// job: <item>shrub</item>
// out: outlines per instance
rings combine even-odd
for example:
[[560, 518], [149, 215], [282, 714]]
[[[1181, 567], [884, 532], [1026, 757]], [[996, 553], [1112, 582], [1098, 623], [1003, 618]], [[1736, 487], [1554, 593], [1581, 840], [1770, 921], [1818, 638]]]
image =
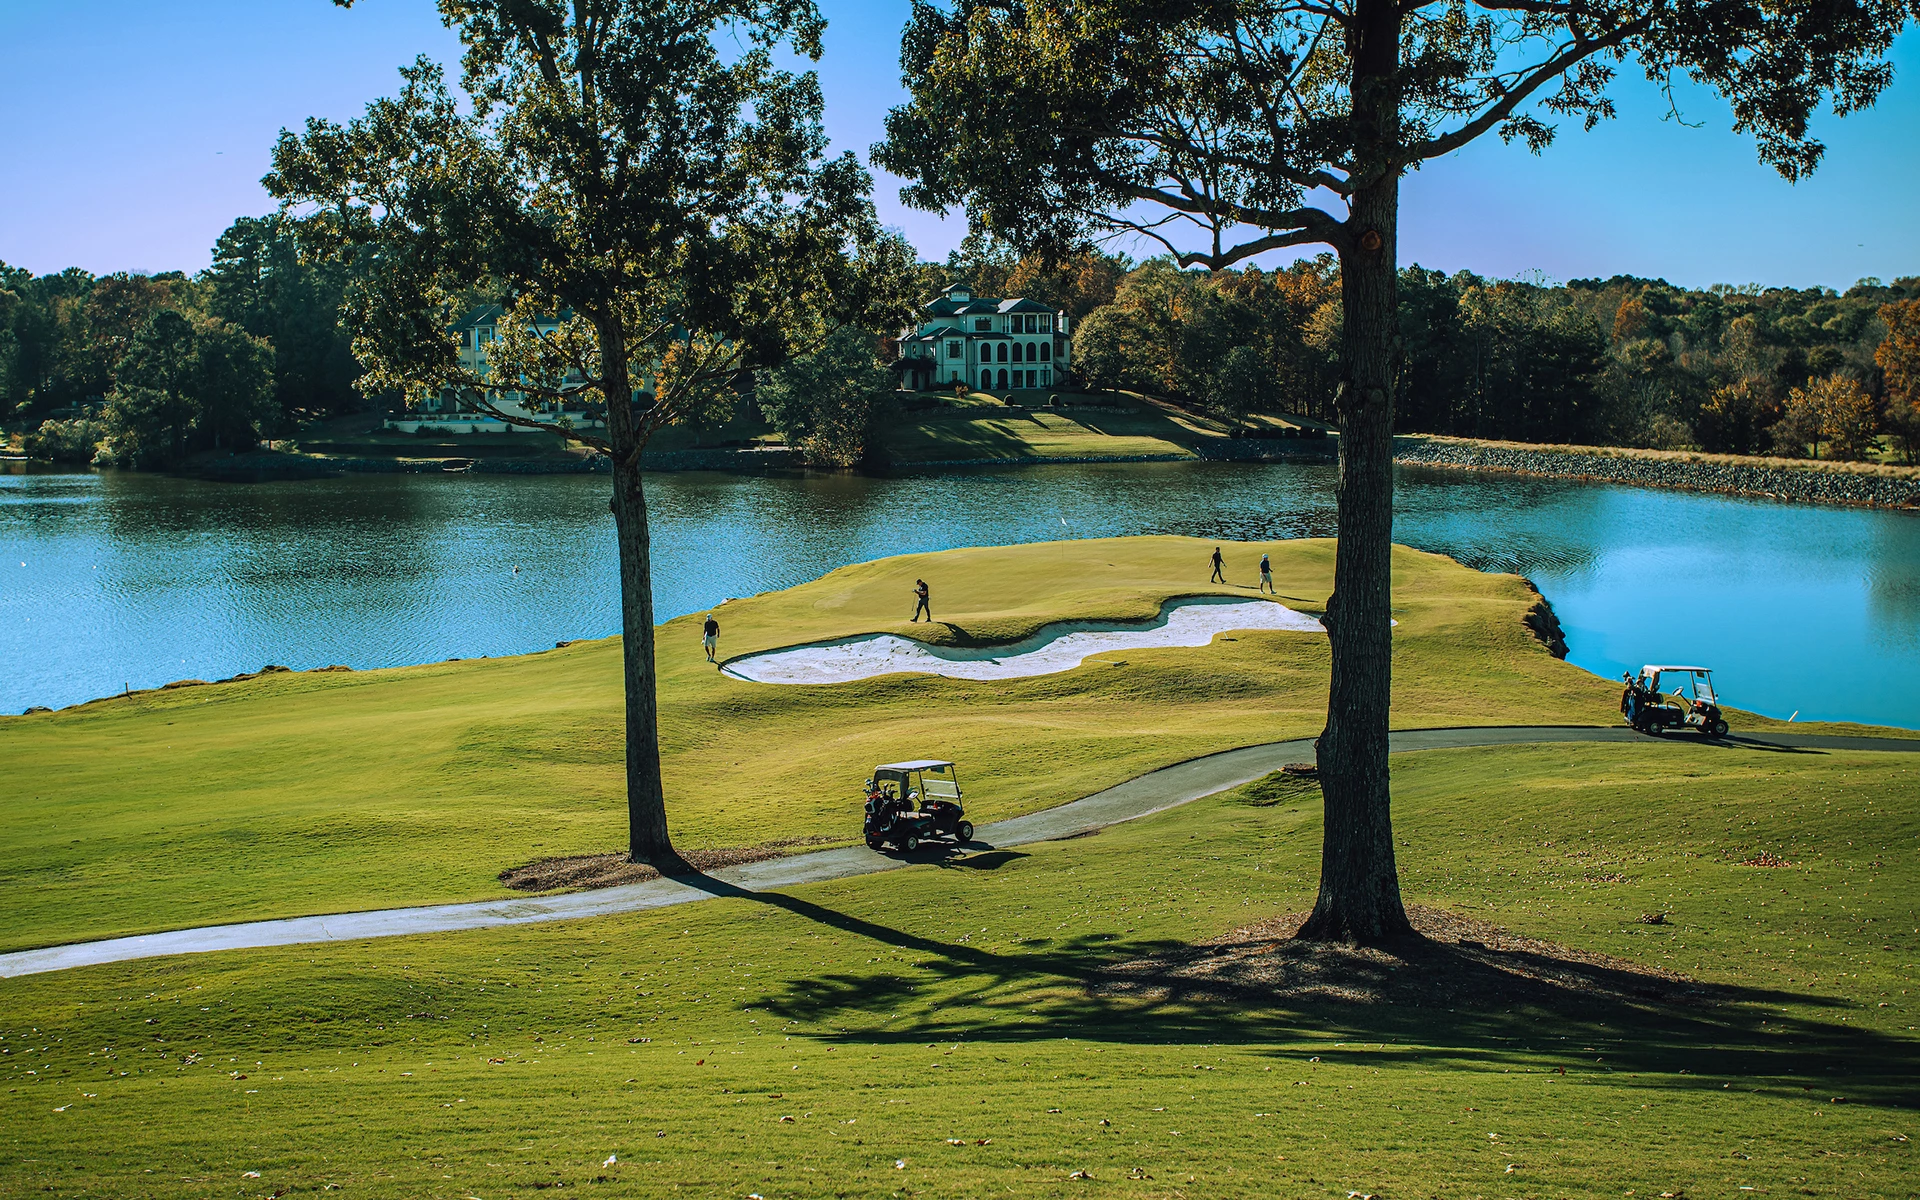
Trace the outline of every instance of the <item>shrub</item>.
[[37, 429], [27, 434], [25, 440], [26, 453], [30, 456], [59, 462], [78, 463], [91, 463], [106, 432], [100, 422], [86, 418], [69, 420], [46, 420]]

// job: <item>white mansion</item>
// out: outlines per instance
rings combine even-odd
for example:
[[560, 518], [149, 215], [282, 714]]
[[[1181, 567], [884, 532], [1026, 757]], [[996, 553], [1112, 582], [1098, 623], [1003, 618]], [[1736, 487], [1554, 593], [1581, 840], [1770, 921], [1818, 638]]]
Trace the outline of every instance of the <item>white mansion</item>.
[[960, 383], [987, 393], [1052, 386], [1069, 361], [1070, 349], [1066, 316], [1046, 305], [1024, 298], [998, 299], [974, 298], [968, 287], [954, 283], [924, 306], [928, 318], [915, 330], [904, 330], [899, 340], [901, 356], [895, 365], [904, 388], [917, 390]]

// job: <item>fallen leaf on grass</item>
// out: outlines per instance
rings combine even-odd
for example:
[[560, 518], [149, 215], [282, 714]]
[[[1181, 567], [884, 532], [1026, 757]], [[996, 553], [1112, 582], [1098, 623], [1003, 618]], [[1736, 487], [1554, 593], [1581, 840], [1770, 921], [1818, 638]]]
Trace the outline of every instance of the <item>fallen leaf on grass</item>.
[[1075, 1170], [1069, 1174], [1068, 1179], [1092, 1180], [1094, 1177], [1089, 1173], [1083, 1170]]
[[1151, 1180], [1153, 1177], [1142, 1168], [1136, 1166], [1130, 1170], [1126, 1177], [1131, 1180]]

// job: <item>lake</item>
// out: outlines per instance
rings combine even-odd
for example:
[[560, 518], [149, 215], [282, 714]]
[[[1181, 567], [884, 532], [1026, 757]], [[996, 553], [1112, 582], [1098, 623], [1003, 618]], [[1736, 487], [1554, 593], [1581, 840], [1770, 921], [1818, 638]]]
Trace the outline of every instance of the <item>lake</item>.
[[[361, 668], [524, 652], [618, 631], [617, 582], [606, 478], [597, 476], [381, 475], [264, 483], [224, 483], [120, 472], [64, 472], [16, 462], [0, 475], [0, 712], [66, 704], [181, 678], [214, 678], [274, 663], [300, 668], [339, 663]], [[1396, 540], [1482, 568], [1529, 575], [1556, 607], [1575, 663], [1610, 679], [1646, 661], [1706, 663], [1730, 705], [1769, 714], [1920, 727], [1920, 515], [1405, 468], [1397, 481]], [[1128, 534], [1173, 533], [1234, 540], [1332, 535], [1334, 470], [1330, 465], [1168, 463], [1035, 466], [908, 476], [662, 474], [650, 477], [658, 616], [663, 620], [734, 597], [790, 586], [851, 562], [917, 550]]]

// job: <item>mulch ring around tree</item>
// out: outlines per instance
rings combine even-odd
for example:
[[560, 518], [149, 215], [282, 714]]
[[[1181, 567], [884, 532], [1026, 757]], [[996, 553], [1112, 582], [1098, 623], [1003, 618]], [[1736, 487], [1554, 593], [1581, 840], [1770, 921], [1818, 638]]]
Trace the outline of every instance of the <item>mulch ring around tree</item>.
[[[651, 865], [631, 862], [621, 853], [542, 858], [501, 872], [498, 878], [508, 887], [519, 891], [542, 892], [563, 889], [597, 889], [658, 879], [661, 873]], [[700, 849], [681, 852], [684, 859], [693, 869], [702, 872], [781, 857], [797, 848], [845, 842], [844, 838], [813, 836], [771, 841], [754, 846]]]
[[1410, 905], [1408, 915], [1418, 937], [1385, 949], [1296, 941], [1293, 936], [1308, 914], [1279, 916], [1164, 955], [1130, 961], [1108, 969], [1094, 989], [1100, 995], [1134, 997], [1154, 1002], [1247, 999], [1474, 1009], [1518, 1003], [1554, 1003], [1575, 999], [1660, 1007], [1701, 1002], [1709, 989], [1676, 972], [1519, 935], [1490, 923], [1446, 911]]

